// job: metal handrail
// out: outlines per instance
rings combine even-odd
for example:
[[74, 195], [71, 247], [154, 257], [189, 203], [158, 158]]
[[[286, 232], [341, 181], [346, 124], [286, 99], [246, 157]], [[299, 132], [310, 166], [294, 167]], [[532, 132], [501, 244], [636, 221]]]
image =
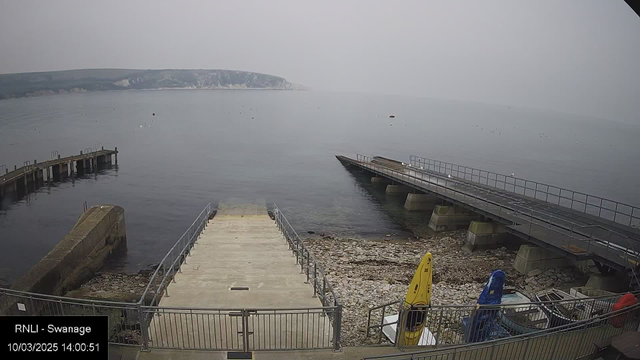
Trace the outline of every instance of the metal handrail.
[[297, 311], [318, 310], [337, 309], [338, 306], [309, 307], [303, 307], [281, 308], [273, 307], [275, 308], [224, 308], [190, 307], [168, 307], [164, 306], [160, 307], [156, 306], [144, 306], [144, 305], [140, 308], [147, 309], [158, 309], [160, 308], [164, 310], [182, 310], [187, 311], [191, 310], [208, 311], [221, 311], [221, 312], [246, 310], [251, 311]]
[[[573, 210], [581, 211], [573, 207], [573, 203], [579, 203], [584, 205], [583, 213], [609, 220], [612, 220], [602, 216], [602, 210], [614, 213], [613, 221], [619, 224], [626, 225], [616, 220], [618, 214], [629, 217], [629, 221], [627, 226], [632, 226], [633, 219], [640, 220], [640, 208], [632, 205], [560, 187], [543, 183], [488, 171], [417, 156], [410, 154], [410, 163], [426, 166], [431, 170], [431, 166], [433, 166], [433, 170], [446, 175], [448, 169], [451, 176], [456, 171], [458, 178], [461, 172], [464, 179], [470, 181], [500, 189], [498, 183], [504, 184], [502, 190], [509, 191], [549, 203], [569, 208]], [[599, 210], [597, 215], [589, 213], [586, 211], [589, 206]], [[629, 214], [618, 210], [620, 206], [626, 207], [630, 209]], [[615, 209], [603, 207], [603, 203], [610, 203], [615, 205]], [[570, 206], [562, 205], [560, 199], [564, 199], [571, 202]], [[549, 195], [558, 199], [556, 203], [549, 201]], [[590, 198], [600, 202], [598, 205], [589, 202]], [[576, 194], [584, 197], [584, 202], [576, 198]], [[538, 197], [538, 193], [545, 194], [544, 200]], [[527, 195], [527, 190], [533, 191], [534, 196]], [[557, 194], [550, 192], [550, 189], [558, 189]], [[524, 192], [518, 193], [517, 188], [522, 188]], [[513, 191], [508, 189], [507, 185], [513, 186]], [[529, 183], [534, 184], [533, 188], [527, 186]], [[563, 195], [563, 192], [571, 194], [571, 196]], [[506, 181], [513, 178], [513, 182]], [[441, 170], [444, 163], [444, 172]], [[471, 169], [471, 174], [466, 171]], [[467, 179], [468, 174], [472, 179]], [[480, 179], [487, 180], [483, 183]], [[481, 176], [483, 172], [486, 176]], [[478, 179], [476, 182], [474, 176]], [[502, 180], [498, 179], [502, 176]]]
[[[315, 256], [304, 244], [300, 237], [279, 208], [274, 203], [273, 208], [274, 217], [279, 227], [285, 236], [290, 245], [294, 245], [296, 249], [292, 248], [303, 271], [306, 266], [307, 272], [307, 280], [314, 279], [314, 293], [318, 287], [317, 280], [319, 274], [323, 281], [323, 288], [327, 287], [333, 298], [335, 307], [341, 304], [338, 297], [335, 293], [333, 287], [326, 277], [323, 267], [320, 265]], [[326, 290], [321, 295], [323, 305], [327, 305], [325, 302]], [[305, 252], [309, 261], [306, 265], [303, 259]], [[313, 269], [314, 274], [311, 276], [311, 264], [313, 264], [314, 270]]]
[[[168, 292], [165, 282], [168, 278], [173, 278], [177, 267], [179, 272], [180, 266], [196, 240], [204, 228], [212, 211], [210, 202], [201, 212], [189, 227], [161, 260], [149, 281], [139, 301], [142, 304], [150, 290], [152, 285], [160, 275], [159, 273], [162, 268], [163, 276], [155, 291], [154, 296], [151, 301], [152, 306], [157, 301], [159, 294], [163, 291]], [[170, 255], [175, 255], [170, 260], [169, 257]], [[178, 254], [174, 254], [177, 250]]]
[[[569, 308], [575, 308], [579, 304], [588, 304], [597, 302], [602, 303], [614, 303], [627, 293], [615, 293], [617, 294], [604, 295], [564, 300], [548, 301], [534, 301], [492, 305], [480, 304], [459, 304], [437, 305], [430, 305], [429, 310], [434, 312], [451, 309], [456, 311], [465, 310], [471, 311], [492, 310], [501, 310], [515, 308], [546, 306], [555, 306], [562, 305]], [[398, 306], [403, 302], [403, 298], [398, 300], [369, 308], [368, 313], [368, 319], [367, 334], [369, 334], [368, 330], [372, 329], [381, 328], [390, 324], [370, 325], [372, 314], [375, 310], [383, 309], [382, 314], [386, 313], [386, 307]], [[631, 292], [636, 297], [640, 296], [640, 290]], [[391, 323], [389, 324], [397, 323], [397, 321]]]
[[[548, 214], [550, 218], [549, 225], [553, 224], [552, 218], [563, 219], [560, 221], [571, 224], [571, 232], [577, 232], [576, 229], [593, 228], [598, 228], [603, 230], [609, 233], [609, 240], [612, 234], [614, 234], [625, 241], [629, 247], [626, 249], [625, 254], [627, 261], [629, 261], [629, 267], [632, 272], [632, 275], [638, 284], [640, 284], [640, 280], [639, 280], [635, 270], [631, 265], [632, 261], [631, 263], [629, 256], [629, 248], [633, 256], [637, 259], [640, 255], [633, 243], [630, 237], [619, 232], [605, 227], [600, 224], [594, 224], [582, 225], [571, 220], [566, 219], [558, 217], [553, 217], [552, 215]], [[418, 157], [411, 154], [410, 158], [410, 162], [409, 166], [417, 161], [414, 159], [418, 159], [417, 163], [420, 165], [424, 162], [419, 160], [430, 160], [430, 159]], [[432, 171], [431, 169], [424, 169], [421, 165], [417, 168], [413, 168], [412, 170], [417, 172]], [[528, 211], [534, 212], [540, 214], [547, 215], [547, 214], [537, 210], [528, 207]], [[475, 189], [489, 192], [489, 190], [486, 190], [480, 187], [471, 185]], [[466, 178], [467, 174], [465, 169], [463, 180], [470, 180]], [[542, 199], [537, 198], [537, 193], [534, 193], [533, 199], [540, 200]], [[505, 194], [501, 193], [495, 193], [499, 196], [505, 197]], [[479, 185], [488, 185], [488, 180], [486, 184], [484, 184], [479, 181], [477, 182]], [[437, 171], [438, 173], [446, 175], [446, 164], [444, 173]], [[522, 195], [526, 196], [526, 189], [524, 194], [520, 194], [514, 191], [518, 195]], [[517, 201], [517, 198], [507, 197], [513, 199], [511, 200]], [[500, 190], [497, 186], [493, 186], [497, 189]], [[471, 181], [474, 182], [473, 175]], [[527, 181], [529, 181], [525, 179], [525, 187]], [[607, 245], [608, 247], [612, 244], [608, 243]], [[638, 265], [638, 260], [634, 262]], [[477, 175], [479, 176], [478, 180], [480, 180], [481, 176]], [[471, 184], [465, 183], [466, 186]], [[572, 206], [571, 210], [575, 210]], [[635, 242], [640, 242], [638, 241], [634, 239]], [[563, 205], [557, 204], [561, 207]], [[534, 189], [528, 188], [526, 188], [532, 190]], [[585, 208], [585, 214], [586, 212], [586, 206]], [[591, 235], [590, 238], [594, 238]], [[487, 179], [489, 179], [487, 174]], [[458, 178], [460, 176], [455, 176]], [[593, 235], [593, 232], [590, 233]]]
[[[465, 199], [468, 197], [473, 199], [474, 207], [477, 201], [485, 204], [485, 209], [488, 209], [490, 205], [497, 208], [499, 215], [503, 212], [508, 213], [513, 217], [520, 218], [516, 215], [521, 215], [530, 220], [528, 222], [530, 226], [534, 224], [534, 213], [539, 214], [538, 219], [543, 221], [547, 225], [546, 229], [566, 236], [579, 242], [583, 242], [585, 240], [575, 236], [575, 229], [585, 226], [580, 224], [561, 218], [513, 203], [508, 206], [489, 200], [488, 199], [461, 191], [447, 185], [448, 181], [459, 185], [459, 180], [438, 175], [432, 175], [417, 168], [411, 168], [410, 170], [420, 173], [421, 177], [410, 175], [396, 170], [389, 167], [372, 162], [370, 157], [358, 154], [357, 161], [366, 164], [365, 167], [381, 168], [388, 172], [399, 174], [401, 178], [408, 178], [422, 181], [436, 187], [436, 194], [438, 188], [443, 188], [446, 195], [449, 192], [458, 193]], [[591, 240], [595, 240], [604, 246], [606, 243], [607, 253], [612, 246], [610, 240], [612, 232], [608, 229], [609, 233], [609, 240], [605, 241], [597, 237], [593, 237], [593, 231], [590, 235], [584, 234], [579, 234], [584, 238], [589, 239], [588, 245], [592, 247]], [[480, 187], [467, 183], [462, 184], [471, 187], [483, 193], [489, 193], [488, 189]], [[567, 234], [551, 228], [552, 225], [563, 228], [571, 233]], [[438, 180], [443, 180], [445, 185], [438, 183]], [[426, 179], [422, 175], [428, 175]], [[552, 219], [556, 219], [555, 225]], [[566, 224], [572, 225], [568, 228]], [[416, 184], [407, 180], [411, 184]], [[636, 257], [638, 253], [634, 251]], [[430, 178], [433, 176], [435, 181]]]
[[[438, 353], [439, 356], [445, 353], [455, 353], [458, 349], [481, 348], [490, 347], [503, 344], [529, 340], [533, 338], [538, 338], [568, 331], [573, 331], [588, 328], [588, 325], [597, 324], [603, 324], [604, 321], [627, 314], [632, 314], [640, 309], [640, 303], [628, 307], [614, 311], [585, 320], [575, 322], [565, 325], [533, 332], [504, 338], [473, 343], [469, 343], [451, 346], [441, 349], [433, 349], [409, 352], [404, 352], [401, 354], [395, 354], [365, 357], [365, 359], [389, 359], [391, 358], [414, 359], [414, 356], [427, 356], [431, 353]], [[637, 329], [631, 329], [632, 332]]]

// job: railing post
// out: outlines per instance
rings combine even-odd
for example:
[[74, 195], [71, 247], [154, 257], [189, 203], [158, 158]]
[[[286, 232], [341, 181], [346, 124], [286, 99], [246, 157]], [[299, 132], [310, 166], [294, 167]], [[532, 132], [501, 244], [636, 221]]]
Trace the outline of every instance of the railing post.
[[549, 360], [553, 360], [556, 358], [554, 358], [557, 347], [558, 340], [561, 335], [562, 337], [562, 332], [559, 332], [553, 335], [554, 337], [555, 335], [555, 339], [552, 351], [550, 355]]
[[243, 347], [243, 351], [246, 353], [250, 352], [249, 347], [249, 340], [248, 323], [249, 311], [243, 308], [242, 313], [242, 327]]
[[140, 302], [138, 302], [137, 307], [139, 322], [140, 327], [142, 339], [141, 338], [142, 346], [142, 350], [144, 351], [148, 350], [148, 336], [146, 322], [145, 320], [143, 311]]
[[343, 305], [338, 305], [335, 310], [336, 311], [334, 315], [334, 327], [333, 325], [334, 333], [334, 338], [333, 342], [334, 342], [333, 350], [336, 351], [340, 351], [341, 328], [342, 306]]
[[298, 242], [296, 242], [295, 247], [296, 260], [296, 264], [300, 263], [299, 262], [299, 246]]
[[395, 344], [397, 349], [402, 350], [404, 346], [404, 336], [406, 320], [408, 313], [404, 307], [401, 301], [400, 306], [398, 320], [396, 327]]
[[323, 306], [326, 306], [326, 278], [327, 277], [323, 276], [323, 280], [322, 297], [322, 302]]
[[313, 296], [314, 298], [317, 294], [317, 264], [314, 260], [314, 264], [313, 281]]
[[309, 283], [310, 267], [310, 259], [309, 252], [307, 249], [307, 261], [306, 278], [306, 282]]

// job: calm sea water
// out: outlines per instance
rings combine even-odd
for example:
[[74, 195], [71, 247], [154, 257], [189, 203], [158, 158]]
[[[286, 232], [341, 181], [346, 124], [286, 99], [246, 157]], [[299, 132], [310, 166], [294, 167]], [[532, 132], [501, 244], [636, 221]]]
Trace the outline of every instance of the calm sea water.
[[523, 177], [640, 205], [640, 172], [638, 168], [640, 127], [536, 110], [442, 100], [374, 95], [276, 91], [193, 91], [177, 90], [92, 93], [0, 101], [0, 163], [10, 168], [27, 160], [48, 160], [53, 150], [65, 157], [96, 146], [119, 149], [119, 168], [43, 188], [29, 197], [0, 210], [0, 281], [14, 281], [51, 249], [69, 231], [81, 213], [85, 200], [90, 205], [109, 203], [125, 207], [129, 254], [116, 264], [132, 272], [158, 262], [205, 205], [230, 198], [259, 199], [278, 204], [298, 230], [353, 236], [376, 236], [400, 232], [405, 219], [400, 206], [372, 192], [365, 180], [345, 170], [333, 155], [362, 153], [407, 160], [410, 153]]

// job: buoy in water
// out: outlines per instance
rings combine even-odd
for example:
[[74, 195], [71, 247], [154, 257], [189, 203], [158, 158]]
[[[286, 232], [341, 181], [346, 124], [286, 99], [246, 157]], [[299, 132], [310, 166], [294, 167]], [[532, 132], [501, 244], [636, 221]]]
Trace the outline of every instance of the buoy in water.
[[155, 113], [152, 113], [152, 116], [155, 116]]

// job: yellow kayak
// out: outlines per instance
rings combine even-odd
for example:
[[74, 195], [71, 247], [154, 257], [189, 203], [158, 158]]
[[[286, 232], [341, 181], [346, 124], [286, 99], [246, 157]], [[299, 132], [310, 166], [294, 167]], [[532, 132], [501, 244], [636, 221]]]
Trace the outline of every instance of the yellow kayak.
[[413, 346], [418, 345], [425, 324], [426, 310], [430, 305], [431, 290], [432, 282], [432, 256], [429, 251], [422, 259], [414, 275], [403, 304], [406, 315], [408, 309], [408, 314], [403, 318], [404, 338], [404, 346]]

